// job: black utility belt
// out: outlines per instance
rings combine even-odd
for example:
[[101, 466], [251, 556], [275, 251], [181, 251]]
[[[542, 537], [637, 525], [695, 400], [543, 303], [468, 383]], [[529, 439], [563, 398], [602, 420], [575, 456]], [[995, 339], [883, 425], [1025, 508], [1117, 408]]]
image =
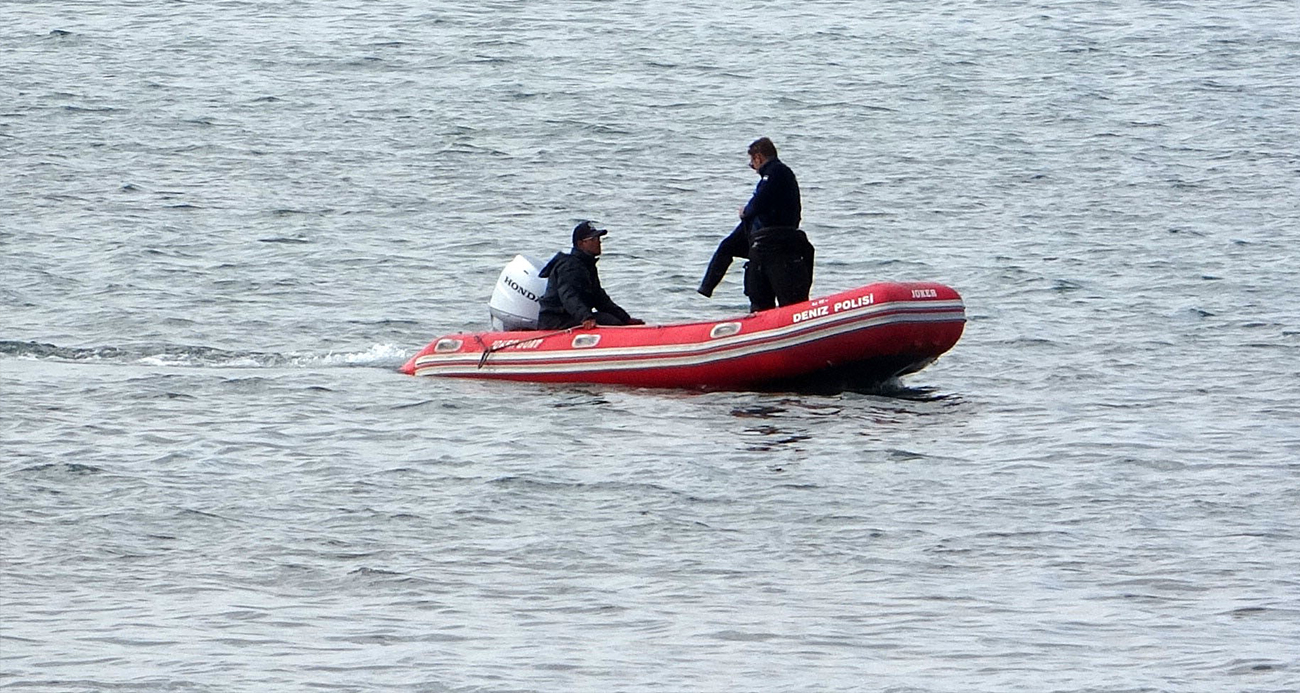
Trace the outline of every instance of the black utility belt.
[[751, 249], [765, 249], [798, 248], [807, 243], [806, 234], [796, 227], [764, 227], [750, 233], [749, 238]]

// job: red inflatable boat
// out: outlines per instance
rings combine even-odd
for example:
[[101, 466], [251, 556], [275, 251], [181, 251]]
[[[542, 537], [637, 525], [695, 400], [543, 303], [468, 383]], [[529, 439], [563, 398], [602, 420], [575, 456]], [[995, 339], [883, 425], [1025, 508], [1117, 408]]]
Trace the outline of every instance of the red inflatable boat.
[[879, 382], [924, 368], [956, 343], [965, 328], [964, 304], [956, 291], [938, 283], [878, 283], [798, 304], [723, 320], [665, 325], [581, 328], [558, 331], [514, 331], [452, 334], [436, 339], [400, 369], [406, 374], [561, 383], [600, 383], [647, 387], [715, 389], [765, 389], [807, 386], [849, 387]]

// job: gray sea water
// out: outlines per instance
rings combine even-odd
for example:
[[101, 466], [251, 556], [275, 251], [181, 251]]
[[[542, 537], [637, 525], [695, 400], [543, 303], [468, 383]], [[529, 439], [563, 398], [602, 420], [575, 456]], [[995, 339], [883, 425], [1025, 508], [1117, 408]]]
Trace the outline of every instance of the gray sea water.
[[[4, 0], [0, 19], [0, 687], [16, 691], [1297, 691], [1300, 681], [1300, 9], [1296, 2], [758, 1], [56, 2]], [[515, 253], [549, 256], [583, 217], [610, 227], [601, 277], [618, 302], [653, 323], [743, 313], [738, 268], [710, 301], [693, 292], [711, 253], [754, 186], [744, 147], [770, 135], [803, 184], [805, 229], [819, 250], [815, 295], [881, 280], [940, 280], [964, 294], [970, 322], [954, 351], [890, 389], [827, 396], [499, 384], [404, 377], [394, 369], [437, 334], [484, 327], [495, 275]]]

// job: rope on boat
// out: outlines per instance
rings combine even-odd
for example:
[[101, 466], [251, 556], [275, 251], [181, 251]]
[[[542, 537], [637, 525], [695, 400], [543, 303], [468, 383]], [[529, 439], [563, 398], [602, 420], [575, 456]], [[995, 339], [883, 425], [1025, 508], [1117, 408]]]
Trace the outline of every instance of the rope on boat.
[[548, 333], [522, 340], [515, 341], [489, 348], [478, 334], [474, 335], [475, 340], [485, 348], [477, 364], [477, 369], [482, 369], [486, 364], [490, 356], [495, 352], [509, 348], [525, 342], [532, 342], [567, 333], [572, 331], [574, 327], [564, 329]]

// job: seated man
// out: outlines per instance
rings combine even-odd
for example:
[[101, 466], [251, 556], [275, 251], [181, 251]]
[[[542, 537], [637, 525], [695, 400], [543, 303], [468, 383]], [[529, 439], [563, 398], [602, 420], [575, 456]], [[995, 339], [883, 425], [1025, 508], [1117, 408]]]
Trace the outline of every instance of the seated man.
[[548, 279], [546, 291], [540, 300], [538, 329], [559, 330], [581, 325], [586, 330], [598, 325], [644, 325], [644, 321], [634, 318], [611, 300], [600, 284], [596, 264], [601, 251], [601, 238], [608, 230], [598, 229], [589, 221], [583, 221], [574, 229], [572, 239], [573, 247], [570, 253], [558, 253], [539, 271], [539, 277]]

